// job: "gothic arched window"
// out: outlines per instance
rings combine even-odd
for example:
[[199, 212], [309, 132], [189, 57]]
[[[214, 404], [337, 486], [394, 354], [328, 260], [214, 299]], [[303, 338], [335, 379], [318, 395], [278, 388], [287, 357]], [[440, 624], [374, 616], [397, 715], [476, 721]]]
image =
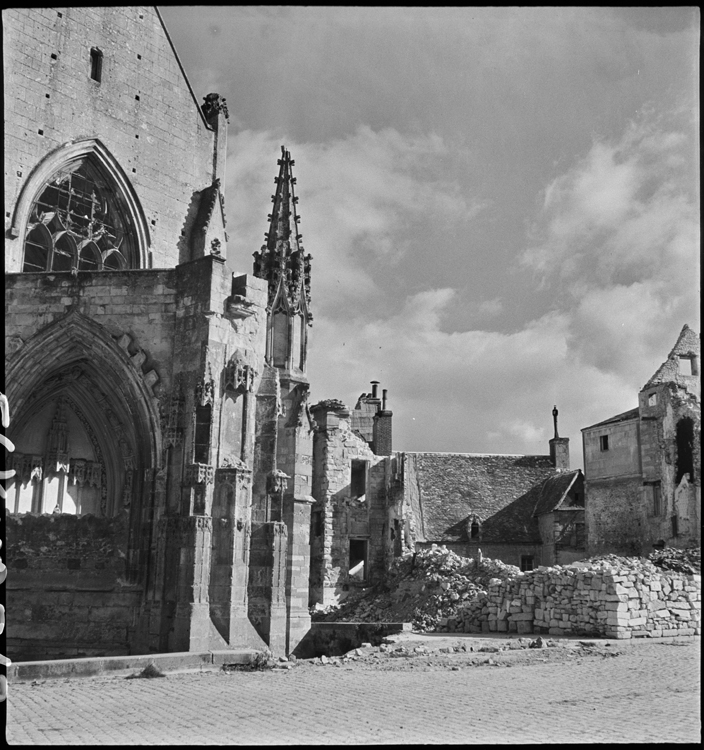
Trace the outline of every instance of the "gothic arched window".
[[136, 250], [132, 225], [127, 212], [123, 208], [117, 192], [89, 157], [82, 157], [67, 164], [50, 178], [39, 193], [32, 206], [25, 240], [23, 271], [69, 271], [76, 269], [81, 271], [114, 270], [136, 267]]

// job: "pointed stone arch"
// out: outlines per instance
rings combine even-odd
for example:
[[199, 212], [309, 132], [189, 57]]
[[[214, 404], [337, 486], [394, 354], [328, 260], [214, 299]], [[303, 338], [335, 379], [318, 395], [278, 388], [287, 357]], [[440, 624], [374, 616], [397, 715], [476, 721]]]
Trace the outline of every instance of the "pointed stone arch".
[[[147, 268], [151, 266], [150, 257], [150, 247], [151, 241], [147, 220], [136, 192], [131, 182], [117, 160], [102, 142], [96, 138], [89, 138], [66, 144], [47, 155], [34, 169], [23, 186], [13, 214], [9, 237], [24, 239], [27, 234], [33, 205], [51, 178], [61, 170], [76, 162], [86, 159], [112, 189], [122, 211], [128, 219], [133, 236], [134, 258], [129, 259], [129, 264], [136, 268]], [[19, 257], [20, 261], [25, 251], [21, 248]]]
[[[142, 468], [156, 468], [161, 451], [161, 441], [158, 402], [152, 390], [156, 375], [153, 370], [145, 375], [141, 371], [142, 352], [131, 357], [123, 339], [116, 341], [104, 327], [76, 311], [71, 311], [37, 333], [9, 358], [6, 371], [7, 395], [13, 404], [14, 422], [18, 424], [35, 410], [37, 402], [47, 397], [54, 390], [68, 387], [67, 374], [78, 367], [93, 387], [95, 400], [101, 400], [103, 410], [110, 409], [129, 428], [131, 444]], [[77, 394], [88, 402], [85, 383]]]

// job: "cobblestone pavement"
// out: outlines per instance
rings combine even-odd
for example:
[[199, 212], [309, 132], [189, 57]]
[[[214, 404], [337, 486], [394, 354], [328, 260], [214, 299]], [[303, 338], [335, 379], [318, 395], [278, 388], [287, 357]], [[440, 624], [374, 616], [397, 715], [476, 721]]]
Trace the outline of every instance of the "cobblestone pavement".
[[[406, 659], [379, 658], [345, 665], [300, 663], [288, 670], [170, 674], [163, 678], [126, 680], [122, 677], [46, 681], [38, 684], [17, 683], [9, 686], [7, 741], [14, 744], [345, 744], [610, 742], [700, 742], [700, 638], [627, 643], [612, 641], [609, 649], [572, 649], [561, 659], [543, 661], [551, 649], [535, 651], [504, 669], [487, 663], [473, 666], [454, 655], [441, 664], [422, 654]], [[500, 654], [473, 655], [475, 660], [501, 663]]]

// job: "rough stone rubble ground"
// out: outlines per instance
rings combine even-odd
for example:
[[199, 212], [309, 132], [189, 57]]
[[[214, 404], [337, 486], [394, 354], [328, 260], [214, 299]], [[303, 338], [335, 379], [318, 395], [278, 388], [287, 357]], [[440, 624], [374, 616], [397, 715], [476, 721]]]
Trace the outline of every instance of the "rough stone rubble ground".
[[[313, 621], [342, 622], [410, 622], [416, 632], [435, 632], [450, 618], [455, 618], [460, 610], [486, 591], [490, 581], [511, 579], [521, 572], [517, 567], [486, 558], [478, 562], [474, 559], [460, 556], [443, 546], [432, 545], [432, 547], [420, 550], [413, 556], [406, 556], [395, 561], [384, 583], [353, 594], [339, 606], [312, 610]], [[684, 550], [666, 548], [651, 553], [648, 558], [627, 557], [604, 555], [579, 562], [579, 566], [592, 564], [630, 571], [659, 569], [689, 573], [701, 573], [701, 554], [698, 548]]]

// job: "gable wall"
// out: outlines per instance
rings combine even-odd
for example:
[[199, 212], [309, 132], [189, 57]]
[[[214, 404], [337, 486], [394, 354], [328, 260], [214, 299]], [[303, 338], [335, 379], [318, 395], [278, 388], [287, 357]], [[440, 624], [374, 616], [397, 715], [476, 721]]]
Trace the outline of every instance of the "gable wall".
[[[11, 221], [13, 208], [29, 175], [46, 155], [69, 141], [98, 137], [118, 161], [138, 194], [151, 233], [152, 267], [171, 267], [188, 258], [186, 244], [197, 206], [193, 193], [211, 184], [213, 163], [213, 132], [207, 129], [155, 10], [150, 7], [70, 8], [16, 8], [3, 11], [5, 90], [5, 164], [6, 228]], [[6, 271], [21, 271], [22, 237], [6, 242]], [[99, 84], [90, 78], [90, 49], [97, 46], [103, 53], [102, 80]]]

